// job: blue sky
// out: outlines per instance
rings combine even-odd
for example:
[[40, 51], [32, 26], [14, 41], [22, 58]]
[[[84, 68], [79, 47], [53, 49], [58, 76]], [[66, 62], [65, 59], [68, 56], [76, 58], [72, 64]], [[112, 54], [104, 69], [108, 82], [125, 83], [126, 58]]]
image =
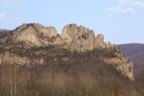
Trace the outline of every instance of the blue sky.
[[144, 0], [70, 0], [18, 0], [0, 0], [0, 28], [5, 29], [15, 29], [15, 28], [23, 23], [31, 23], [36, 22], [42, 24], [46, 26], [55, 26], [59, 34], [60, 33], [61, 33], [62, 28], [66, 25], [71, 23], [75, 23], [78, 25], [82, 25], [89, 28], [94, 30], [96, 35], [99, 34], [104, 34], [105, 38], [105, 41], [109, 41], [115, 44], [130, 43], [144, 43]]

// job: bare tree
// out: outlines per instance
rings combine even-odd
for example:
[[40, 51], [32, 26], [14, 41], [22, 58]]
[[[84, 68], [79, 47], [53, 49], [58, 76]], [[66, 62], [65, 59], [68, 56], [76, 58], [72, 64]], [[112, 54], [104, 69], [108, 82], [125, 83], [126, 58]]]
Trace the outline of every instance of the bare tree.
[[10, 72], [10, 92], [11, 96], [16, 96], [17, 94], [17, 64], [10, 64], [10, 70], [9, 68]]
[[0, 78], [1, 77], [0, 81], [1, 79], [1, 95], [3, 92], [3, 65], [1, 61], [1, 59], [0, 59], [1, 71], [0, 76], [1, 74]]

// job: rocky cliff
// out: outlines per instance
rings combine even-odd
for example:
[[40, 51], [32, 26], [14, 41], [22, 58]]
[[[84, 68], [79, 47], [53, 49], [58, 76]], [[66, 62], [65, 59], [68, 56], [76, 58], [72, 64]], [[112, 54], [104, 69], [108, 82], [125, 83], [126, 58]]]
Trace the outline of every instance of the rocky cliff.
[[[94, 32], [88, 28], [86, 28], [83, 26], [78, 26], [75, 24], [70, 24], [64, 27], [64, 28], [61, 35], [57, 34], [57, 32], [55, 28], [51, 26], [49, 27], [45, 27], [40, 24], [33, 23], [29, 24], [23, 24], [22, 26], [18, 27], [14, 30], [5, 36], [1, 37], [0, 42], [1, 43], [0, 48], [0, 58], [1, 64], [19, 64], [23, 65], [40, 64], [46, 64], [53, 63], [51, 64], [60, 63], [65, 64], [74, 62], [81, 59], [76, 56], [72, 58], [70, 54], [67, 54], [67, 51], [72, 52], [77, 52], [80, 54], [90, 53], [90, 57], [89, 55], [88, 58], [91, 58], [91, 56], [95, 56], [95, 58], [99, 58], [101, 61], [111, 65], [120, 73], [125, 77], [129, 78], [130, 80], [134, 80], [133, 70], [133, 66], [132, 62], [129, 61], [128, 58], [123, 55], [116, 46], [111, 44], [112, 43], [105, 43], [104, 40], [104, 36], [101, 34], [95, 36]], [[48, 48], [52, 46], [52, 50]], [[50, 55], [49, 50], [51, 50], [51, 54]], [[51, 58], [50, 60], [48, 59]]]

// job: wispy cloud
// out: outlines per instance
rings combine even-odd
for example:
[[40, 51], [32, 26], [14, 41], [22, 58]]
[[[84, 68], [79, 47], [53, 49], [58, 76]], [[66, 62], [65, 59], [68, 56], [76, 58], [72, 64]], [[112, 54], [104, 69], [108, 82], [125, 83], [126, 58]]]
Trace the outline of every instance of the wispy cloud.
[[127, 14], [133, 14], [137, 12], [135, 11], [137, 11], [135, 7], [139, 6], [140, 7], [144, 7], [144, 2], [137, 0], [116, 0], [116, 6], [115, 7], [107, 8], [107, 11], [114, 12], [114, 13]]
[[4, 18], [6, 14], [5, 12], [1, 13], [0, 14], [0, 21], [4, 21]]
[[127, 8], [115, 7], [111, 7], [113, 8], [109, 8], [106, 10], [113, 12], [123, 14], [131, 14], [135, 13], [135, 10], [131, 8]]
[[144, 7], [144, 2], [138, 1], [136, 2], [134, 2], [133, 5], [140, 6], [140, 7]]
[[3, 2], [8, 3], [24, 3], [28, 0], [3, 0]]
[[6, 13], [4, 12], [2, 13], [0, 13], [0, 17], [4, 17]]

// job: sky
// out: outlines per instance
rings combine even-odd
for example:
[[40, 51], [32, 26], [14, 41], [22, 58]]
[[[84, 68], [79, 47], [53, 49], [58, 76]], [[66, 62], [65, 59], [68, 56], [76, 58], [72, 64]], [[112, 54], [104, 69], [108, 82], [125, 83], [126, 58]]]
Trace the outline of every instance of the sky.
[[82, 25], [93, 30], [94, 30], [95, 34], [103, 34], [105, 37], [105, 41], [107, 42], [109, 41], [114, 44], [135, 43], [144, 43], [144, 0], [70, 0], [19, 0], [0, 0], [0, 29], [10, 29], [10, 30], [14, 29], [20, 25], [24, 23], [39, 23], [45, 26], [55, 26], [59, 34], [60, 34], [64, 26], [68, 24], [74, 23], [78, 25]]

